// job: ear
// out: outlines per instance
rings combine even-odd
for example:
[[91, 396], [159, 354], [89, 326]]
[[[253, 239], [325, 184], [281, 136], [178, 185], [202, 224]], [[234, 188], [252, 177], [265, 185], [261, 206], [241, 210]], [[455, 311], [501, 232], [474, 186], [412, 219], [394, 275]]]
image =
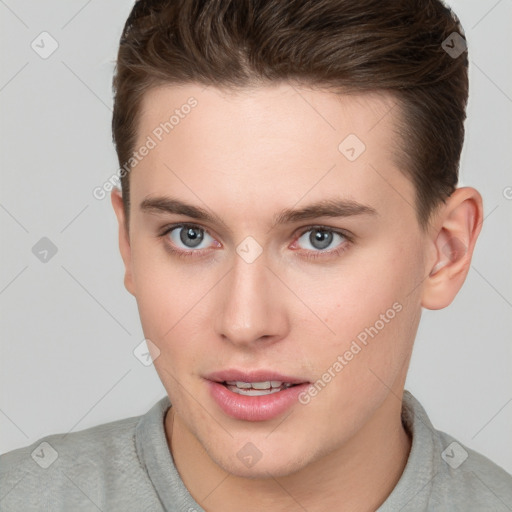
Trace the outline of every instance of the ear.
[[131, 294], [135, 296], [135, 290], [132, 273], [132, 265], [131, 250], [128, 225], [125, 213], [121, 192], [116, 188], [114, 188], [111, 193], [111, 200], [118, 222], [119, 249], [125, 266], [125, 272], [124, 283], [125, 287]]
[[436, 215], [433, 232], [432, 242], [434, 246], [435, 261], [430, 261], [427, 270], [430, 274], [425, 281], [422, 297], [422, 306], [432, 310], [445, 308], [452, 302], [466, 279], [477, 238], [480, 232], [483, 220], [483, 208], [481, 196], [477, 190], [469, 187], [457, 188]]

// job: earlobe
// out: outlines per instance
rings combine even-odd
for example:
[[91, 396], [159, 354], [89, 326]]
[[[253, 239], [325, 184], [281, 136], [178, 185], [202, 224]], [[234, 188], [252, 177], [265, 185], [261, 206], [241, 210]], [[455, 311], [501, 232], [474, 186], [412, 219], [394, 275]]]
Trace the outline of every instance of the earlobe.
[[131, 247], [130, 242], [128, 225], [125, 213], [123, 201], [121, 193], [117, 188], [111, 191], [111, 200], [118, 222], [118, 231], [119, 247], [125, 268], [125, 272], [124, 283], [125, 287], [131, 294], [135, 296], [135, 289], [133, 280], [132, 269]]
[[435, 261], [429, 261], [427, 270], [428, 276], [425, 281], [422, 297], [422, 306], [428, 309], [442, 309], [451, 303], [462, 286], [469, 270], [476, 241], [481, 229], [483, 218], [483, 212], [482, 199], [478, 191], [468, 186], [454, 191], [439, 214], [432, 242], [435, 250]]

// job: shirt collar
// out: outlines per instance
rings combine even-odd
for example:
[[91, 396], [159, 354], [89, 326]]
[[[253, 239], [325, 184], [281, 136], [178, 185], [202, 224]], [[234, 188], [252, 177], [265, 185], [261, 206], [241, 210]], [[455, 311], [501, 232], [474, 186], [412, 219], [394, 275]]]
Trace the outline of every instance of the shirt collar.
[[186, 510], [195, 508], [198, 512], [203, 510], [194, 500], [188, 491], [180, 477], [173, 460], [166, 438], [164, 421], [166, 413], [171, 405], [167, 395], [156, 403], [139, 421], [136, 427], [135, 436], [136, 449], [141, 463], [147, 472], [164, 509], [170, 512]]
[[411, 448], [405, 468], [398, 482], [391, 493], [382, 505], [378, 508], [377, 512], [413, 511], [426, 510], [432, 487], [432, 482], [437, 473], [437, 463], [434, 458], [435, 450], [434, 436], [435, 430], [426, 412], [418, 400], [408, 391], [404, 389], [402, 404], [402, 423], [412, 438]]
[[[402, 404], [402, 422], [412, 438], [411, 450], [404, 470], [396, 486], [383, 504], [378, 508], [377, 512], [389, 512], [413, 510], [423, 510], [427, 506], [433, 480], [437, 473], [436, 468], [434, 438], [435, 430], [426, 412], [419, 402], [409, 391], [404, 390]], [[199, 511], [203, 510], [194, 500], [185, 486], [178, 473], [168, 446], [165, 431], [165, 415], [171, 404], [167, 395], [156, 403], [139, 421], [136, 427], [135, 438], [136, 447], [140, 462], [146, 470], [165, 511], [186, 510], [191, 507]]]

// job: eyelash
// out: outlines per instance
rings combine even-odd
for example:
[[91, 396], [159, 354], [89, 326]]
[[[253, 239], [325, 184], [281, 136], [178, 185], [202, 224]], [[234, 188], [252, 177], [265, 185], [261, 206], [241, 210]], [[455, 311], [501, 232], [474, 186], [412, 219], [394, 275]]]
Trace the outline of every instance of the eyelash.
[[[346, 241], [336, 249], [329, 251], [313, 251], [305, 250], [306, 254], [302, 256], [308, 260], [316, 260], [320, 258], [330, 258], [338, 256], [350, 248], [353, 242], [353, 237], [343, 231], [337, 230], [326, 226], [318, 225], [314, 225], [302, 229], [296, 239], [297, 240], [309, 231], [320, 230], [340, 235]], [[204, 256], [203, 250], [195, 250], [185, 251], [174, 248], [169, 242], [165, 241], [165, 247], [170, 253], [182, 259], [186, 259]], [[164, 227], [166, 228], [157, 236], [163, 238], [176, 228], [199, 228], [211, 236], [208, 230], [197, 224], [185, 223], [179, 223]]]

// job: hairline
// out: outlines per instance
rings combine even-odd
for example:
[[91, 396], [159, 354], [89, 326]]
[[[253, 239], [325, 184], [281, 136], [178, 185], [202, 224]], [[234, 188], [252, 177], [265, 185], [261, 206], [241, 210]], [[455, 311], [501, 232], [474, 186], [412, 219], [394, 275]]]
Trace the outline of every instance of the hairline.
[[[243, 82], [217, 82], [192, 80], [188, 81], [165, 79], [150, 77], [145, 83], [137, 98], [136, 111], [134, 146], [137, 146], [136, 141], [139, 134], [144, 102], [150, 92], [159, 88], [195, 86], [213, 87], [222, 92], [236, 95], [258, 90], [264, 87], [277, 87], [281, 84], [287, 84], [315, 91], [329, 92], [339, 97], [343, 96], [376, 97], [389, 101], [394, 101], [394, 105], [388, 110], [394, 110], [395, 119], [393, 125], [395, 134], [399, 141], [396, 152], [392, 153], [392, 162], [401, 173], [407, 178], [414, 188], [414, 210], [417, 221], [422, 231], [427, 231], [435, 213], [441, 205], [441, 200], [432, 210], [429, 217], [425, 220], [421, 218], [419, 191], [414, 180], [414, 173], [407, 168], [406, 161], [407, 155], [406, 148], [405, 133], [410, 123], [405, 116], [407, 102], [397, 90], [386, 88], [367, 88], [347, 87], [332, 83], [299, 78], [287, 79], [266, 79], [252, 74]], [[122, 180], [123, 203], [127, 228], [129, 224], [131, 200], [129, 196], [131, 168], [124, 181]], [[126, 187], [128, 195], [125, 201], [124, 193]], [[388, 116], [388, 111], [383, 117]]]

